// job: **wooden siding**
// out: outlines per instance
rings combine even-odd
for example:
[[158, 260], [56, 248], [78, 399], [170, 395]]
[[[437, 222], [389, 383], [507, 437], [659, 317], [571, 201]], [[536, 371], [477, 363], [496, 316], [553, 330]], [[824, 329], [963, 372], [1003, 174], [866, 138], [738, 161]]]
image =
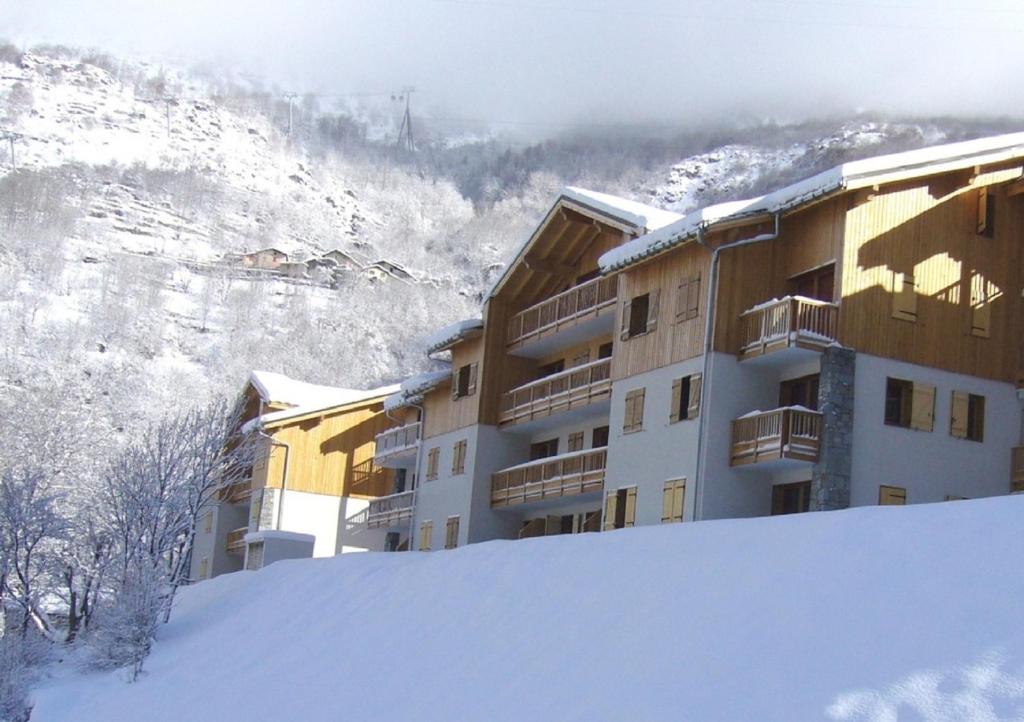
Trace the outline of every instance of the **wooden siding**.
[[[612, 379], [617, 380], [701, 355], [703, 351], [706, 297], [706, 286], [709, 270], [710, 252], [695, 243], [690, 243], [668, 254], [620, 273], [619, 300], [616, 316], [615, 330], [622, 329], [623, 306], [633, 298], [660, 289], [659, 308], [656, 328], [652, 331], [626, 340], [616, 338], [612, 366]], [[676, 322], [676, 310], [680, 285], [696, 276], [700, 277], [699, 311], [696, 317]]]
[[[721, 352], [737, 353], [742, 345], [743, 327], [739, 319], [742, 313], [765, 301], [788, 295], [790, 278], [835, 261], [838, 279], [842, 252], [846, 199], [837, 198], [814, 205], [782, 218], [779, 239], [724, 251], [720, 254], [717, 300], [714, 335], [714, 349]], [[744, 229], [737, 238], [753, 236], [771, 230], [767, 226]], [[711, 241], [728, 242], [729, 238], [716, 238]]]
[[[288, 445], [287, 489], [297, 491], [340, 496], [373, 497], [389, 494], [392, 490], [393, 472], [389, 469], [372, 469], [376, 435], [389, 427], [392, 422], [384, 414], [381, 402], [299, 421], [272, 426], [267, 432], [277, 442]], [[283, 446], [274, 444], [264, 467], [254, 469], [254, 488], [265, 485], [272, 488], [280, 488], [283, 480], [286, 451]]]
[[478, 363], [478, 378], [475, 393], [453, 400], [450, 386], [446, 383], [426, 395], [423, 404], [425, 415], [422, 438], [427, 439], [478, 423], [482, 395], [484, 386], [481, 382], [483, 370], [483, 351], [487, 334], [494, 329], [486, 329], [483, 336], [457, 344], [452, 350], [452, 369], [456, 370], [468, 364]]
[[[1000, 184], [1020, 176], [1020, 165], [999, 170], [987, 170], [973, 179], [967, 173], [951, 174], [882, 188], [866, 201], [856, 204], [852, 193], [847, 218], [839, 334], [839, 341], [862, 352], [972, 375], [1012, 382], [1017, 379], [1021, 339], [1022, 235], [1024, 231], [1024, 198], [1008, 196]], [[995, 198], [995, 227], [993, 239], [977, 234], [979, 197], [987, 185]], [[899, 279], [912, 276], [916, 293], [915, 313], [894, 319], [894, 296]], [[979, 288], [995, 295], [986, 317], [988, 336], [972, 335], [972, 324], [979, 316], [974, 312]]]

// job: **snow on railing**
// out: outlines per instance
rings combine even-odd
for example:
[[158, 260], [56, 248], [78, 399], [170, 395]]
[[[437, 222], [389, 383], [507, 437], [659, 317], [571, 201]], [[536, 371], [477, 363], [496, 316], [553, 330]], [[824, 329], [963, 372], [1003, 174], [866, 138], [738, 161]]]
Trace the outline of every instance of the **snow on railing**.
[[379, 458], [387, 456], [416, 447], [419, 442], [420, 436], [421, 422], [416, 422], [387, 430], [375, 436], [375, 457]]
[[755, 411], [732, 421], [731, 465], [735, 466], [777, 459], [791, 459], [814, 462], [818, 459], [823, 415], [800, 406], [791, 406], [765, 412]]
[[610, 392], [610, 374], [611, 358], [605, 358], [556, 373], [517, 387], [503, 394], [501, 398], [499, 422], [505, 424], [516, 423], [589, 404], [607, 397]]
[[617, 297], [617, 275], [613, 275], [597, 278], [569, 289], [518, 313], [510, 319], [507, 331], [506, 344], [510, 346], [523, 343], [548, 331], [553, 331], [563, 324], [574, 324], [582, 317], [590, 313], [614, 304]]
[[824, 347], [836, 340], [838, 309], [836, 304], [799, 296], [788, 296], [759, 304], [739, 315], [742, 328], [740, 355], [759, 355], [775, 349], [796, 345]]
[[371, 528], [392, 527], [411, 518], [414, 504], [414, 491], [410, 490], [375, 499], [370, 502], [367, 509], [366, 525]]
[[605, 446], [597, 449], [577, 451], [524, 463], [498, 471], [492, 475], [492, 506], [504, 506], [603, 490], [607, 453]]

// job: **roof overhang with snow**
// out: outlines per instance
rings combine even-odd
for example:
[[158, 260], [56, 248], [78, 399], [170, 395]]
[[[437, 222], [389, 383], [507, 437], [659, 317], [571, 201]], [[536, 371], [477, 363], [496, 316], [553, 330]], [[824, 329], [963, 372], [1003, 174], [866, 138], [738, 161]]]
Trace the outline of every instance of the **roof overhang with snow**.
[[422, 373], [408, 379], [401, 383], [398, 391], [387, 397], [384, 401], [384, 411], [389, 412], [405, 407], [417, 405], [423, 401], [423, 396], [451, 379], [451, 371], [446, 369], [437, 371]]
[[426, 342], [428, 354], [438, 353], [449, 349], [463, 341], [478, 337], [482, 334], [484, 324], [482, 318], [473, 318], [457, 322], [441, 329], [427, 337]]
[[697, 237], [699, 233], [738, 224], [752, 222], [761, 217], [785, 214], [839, 193], [910, 180], [1024, 158], [1024, 133], [1014, 133], [881, 156], [843, 164], [760, 197], [714, 205], [690, 213], [679, 220], [603, 254], [599, 261], [602, 273], [610, 273], [647, 260]]

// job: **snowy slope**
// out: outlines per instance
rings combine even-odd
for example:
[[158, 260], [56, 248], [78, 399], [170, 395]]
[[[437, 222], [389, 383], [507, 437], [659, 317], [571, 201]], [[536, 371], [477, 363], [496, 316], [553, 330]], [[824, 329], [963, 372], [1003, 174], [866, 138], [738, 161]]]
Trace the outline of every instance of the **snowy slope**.
[[257, 573], [241, 572], [187, 589], [146, 666], [146, 676], [130, 686], [117, 674], [66, 676], [39, 689], [32, 722], [225, 719], [266, 720], [759, 720], [1006, 720], [1024, 717], [1024, 632], [1018, 604], [1024, 592], [1023, 496], [974, 501], [641, 528], [610, 533], [480, 544], [445, 553], [349, 555], [330, 559], [277, 563]]

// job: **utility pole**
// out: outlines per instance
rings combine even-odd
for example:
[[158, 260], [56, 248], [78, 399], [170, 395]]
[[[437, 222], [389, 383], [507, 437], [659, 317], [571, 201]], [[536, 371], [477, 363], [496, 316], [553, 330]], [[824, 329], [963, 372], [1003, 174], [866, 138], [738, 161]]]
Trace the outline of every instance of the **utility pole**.
[[416, 91], [415, 87], [409, 86], [404, 86], [400, 94], [391, 98], [402, 101], [404, 95], [405, 105], [405, 109], [402, 121], [396, 141], [396, 149], [402, 146], [404, 136], [406, 149], [410, 152], [415, 152], [415, 148], [413, 136], [410, 103], [411, 105], [411, 95]]
[[0, 133], [0, 139], [5, 139], [9, 141], [9, 145], [10, 163], [12, 172], [16, 170], [15, 143], [16, 140], [20, 140], [23, 136], [21, 134], [8, 130], [2, 130]]
[[297, 95], [296, 93], [290, 92], [284, 95], [288, 102], [288, 136], [291, 137], [293, 129], [293, 102]]

